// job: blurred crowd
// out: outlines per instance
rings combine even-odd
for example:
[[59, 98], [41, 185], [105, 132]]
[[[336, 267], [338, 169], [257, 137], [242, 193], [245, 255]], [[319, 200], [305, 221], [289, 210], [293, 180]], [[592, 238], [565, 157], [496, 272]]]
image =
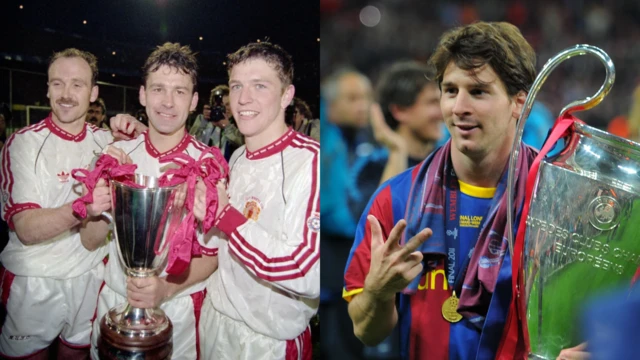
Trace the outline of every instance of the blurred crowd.
[[[507, 21], [519, 27], [538, 55], [538, 71], [549, 58], [566, 48], [578, 44], [589, 44], [599, 47], [609, 54], [616, 68], [616, 81], [611, 93], [601, 105], [579, 116], [588, 123], [604, 129], [613, 118], [627, 113], [631, 103], [630, 95], [637, 84], [639, 78], [636, 65], [640, 50], [635, 46], [640, 38], [640, 3], [634, 2], [610, 1], [605, 5], [597, 1], [562, 2], [521, 0], [515, 1], [450, 1], [438, 0], [430, 1], [408, 0], [386, 1], [374, 4], [379, 11], [379, 23], [372, 27], [363, 26], [361, 18], [367, 14], [361, 11], [368, 3], [361, 1], [322, 0], [321, 5], [322, 14], [321, 29], [322, 42], [321, 61], [321, 72], [324, 77], [347, 63], [365, 73], [375, 84], [381, 69], [397, 59], [413, 59], [426, 61], [443, 31], [457, 25], [470, 23], [477, 20], [492, 21]], [[538, 99], [547, 105], [554, 115], [571, 101], [593, 95], [604, 81], [604, 67], [598, 60], [590, 57], [581, 57], [562, 64], [549, 78], [543, 87]]]

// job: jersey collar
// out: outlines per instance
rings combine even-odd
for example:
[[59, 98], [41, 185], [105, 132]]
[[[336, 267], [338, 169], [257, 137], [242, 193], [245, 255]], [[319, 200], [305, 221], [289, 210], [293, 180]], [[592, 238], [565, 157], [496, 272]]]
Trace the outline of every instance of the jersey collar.
[[296, 133], [294, 129], [289, 128], [282, 136], [273, 142], [253, 152], [247, 150], [246, 157], [250, 160], [256, 160], [260, 159], [265, 158], [281, 151], [289, 145], [295, 136]]
[[189, 140], [190, 136], [185, 129], [184, 135], [180, 142], [173, 148], [163, 153], [157, 150], [151, 142], [149, 138], [148, 131], [146, 131], [143, 133], [145, 145], [147, 151], [151, 156], [155, 158], [159, 158], [163, 156], [181, 152], [185, 150], [189, 144]]
[[70, 141], [78, 142], [82, 141], [85, 137], [87, 132], [87, 124], [84, 122], [82, 130], [78, 135], [74, 135], [64, 130], [55, 123], [52, 118], [52, 113], [50, 113], [48, 117], [44, 120], [47, 127], [53, 134], [65, 140]]

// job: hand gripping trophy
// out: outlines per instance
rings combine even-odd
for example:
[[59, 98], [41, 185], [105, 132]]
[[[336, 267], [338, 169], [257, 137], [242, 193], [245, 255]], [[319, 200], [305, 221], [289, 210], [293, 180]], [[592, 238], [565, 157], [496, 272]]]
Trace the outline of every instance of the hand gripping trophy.
[[[640, 207], [635, 205], [640, 201], [640, 144], [613, 135], [588, 126], [571, 115], [572, 112], [587, 110], [599, 104], [610, 90], [615, 78], [615, 69], [609, 56], [603, 50], [587, 45], [578, 45], [563, 51], [548, 61], [534, 83], [525, 103], [523, 112], [519, 120], [509, 166], [508, 191], [509, 208], [513, 210], [513, 191], [515, 164], [524, 126], [536, 95], [551, 71], [561, 62], [577, 55], [595, 55], [606, 67], [606, 80], [595, 96], [569, 104], [563, 109], [527, 178], [527, 192], [515, 242], [513, 235], [513, 213], [508, 212], [509, 246], [513, 261], [514, 295], [523, 329], [524, 343], [530, 359], [555, 359], [562, 349], [575, 346], [582, 342], [578, 324], [582, 306], [591, 297], [609, 289], [631, 285], [632, 279], [640, 267], [640, 243], [637, 239], [637, 220], [640, 216]], [[545, 156], [559, 140], [564, 140], [564, 147], [552, 156]]]

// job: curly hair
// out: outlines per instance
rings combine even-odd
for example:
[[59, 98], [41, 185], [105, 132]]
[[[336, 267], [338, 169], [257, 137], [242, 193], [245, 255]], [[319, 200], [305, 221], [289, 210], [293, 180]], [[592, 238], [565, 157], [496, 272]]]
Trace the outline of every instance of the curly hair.
[[190, 75], [193, 85], [194, 93], [197, 87], [198, 66], [196, 58], [189, 46], [182, 46], [178, 43], [171, 43], [167, 42], [154, 50], [147, 59], [142, 69], [143, 71], [143, 84], [145, 84], [150, 73], [158, 70], [161, 66], [165, 65], [174, 68], [187, 75]]

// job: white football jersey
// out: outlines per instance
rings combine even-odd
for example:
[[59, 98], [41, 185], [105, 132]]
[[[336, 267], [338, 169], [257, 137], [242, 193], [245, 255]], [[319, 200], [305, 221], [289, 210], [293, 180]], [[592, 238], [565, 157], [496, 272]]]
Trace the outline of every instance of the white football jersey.
[[[185, 132], [185, 136], [177, 146], [167, 152], [161, 153], [155, 148], [149, 139], [147, 131], [134, 139], [121, 141], [111, 145], [121, 149], [131, 157], [133, 163], [137, 165], [136, 173], [142, 174], [148, 176], [160, 177], [166, 168], [170, 163], [160, 163], [160, 158], [164, 156], [179, 153], [184, 153], [196, 160], [200, 158], [201, 153], [207, 149], [205, 145], [196, 140], [193, 136]], [[114, 236], [108, 245], [109, 249], [110, 259], [107, 265], [105, 275], [105, 281], [108, 286], [121, 295], [126, 297], [126, 277], [117, 253], [117, 247]], [[210, 239], [216, 231], [212, 230], [205, 236], [197, 229], [198, 238], [204, 254], [212, 256], [217, 254], [217, 246], [213, 246], [214, 242]], [[175, 295], [176, 297], [190, 294], [201, 290], [205, 288], [205, 282], [201, 282], [186, 289]], [[167, 276], [164, 270], [160, 276]]]
[[240, 147], [230, 159], [230, 181], [228, 191], [231, 201], [215, 225], [227, 235], [224, 239], [219, 239], [219, 268], [210, 278], [207, 290], [209, 299], [216, 310], [233, 319], [243, 322], [254, 331], [279, 340], [294, 339], [306, 329], [319, 304], [320, 283], [319, 212], [319, 143], [312, 139], [290, 129], [277, 141], [253, 153], [248, 152], [245, 146]]
[[0, 256], [0, 261], [11, 272], [20, 276], [47, 277], [61, 279], [75, 278], [93, 268], [106, 256], [106, 249], [102, 248], [91, 252], [83, 248], [77, 228], [72, 228], [47, 241], [35, 245], [25, 246], [18, 238], [13, 228], [12, 216], [24, 210], [44, 208], [57, 208], [78, 198], [82, 193], [82, 185], [71, 177], [71, 170], [78, 168], [88, 168], [95, 156], [101, 152], [106, 145], [113, 141], [110, 131], [87, 124], [81, 133], [75, 136], [58, 127], [50, 115], [46, 119], [23, 129], [10, 136], [2, 150], [2, 173], [0, 177], [0, 186], [2, 190], [2, 217], [10, 225], [9, 242]]

